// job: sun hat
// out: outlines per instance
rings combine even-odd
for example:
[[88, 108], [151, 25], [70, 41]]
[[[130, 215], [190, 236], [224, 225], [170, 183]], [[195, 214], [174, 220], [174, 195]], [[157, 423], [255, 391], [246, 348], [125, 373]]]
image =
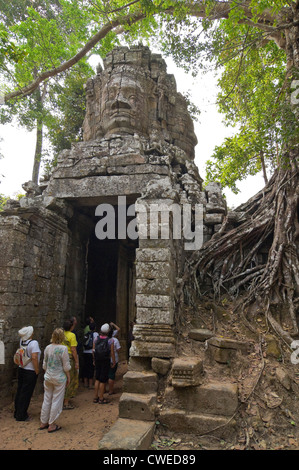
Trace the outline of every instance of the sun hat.
[[33, 332], [33, 327], [31, 326], [26, 326], [28, 327], [24, 327], [18, 331], [19, 336], [21, 336], [22, 340], [25, 341], [27, 340], [32, 336]]
[[102, 325], [101, 328], [101, 332], [104, 333], [108, 333], [110, 329], [110, 327], [108, 323], [106, 323]]

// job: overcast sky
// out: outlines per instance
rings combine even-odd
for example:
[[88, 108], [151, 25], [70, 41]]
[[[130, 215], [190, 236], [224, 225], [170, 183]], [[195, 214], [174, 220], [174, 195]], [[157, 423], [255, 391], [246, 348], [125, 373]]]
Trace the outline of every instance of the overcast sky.
[[[174, 66], [170, 60], [166, 59], [168, 73], [173, 73], [176, 79], [178, 91], [184, 93], [189, 92], [193, 103], [202, 111], [198, 122], [194, 123], [196, 133], [198, 141], [195, 160], [201, 176], [205, 179], [205, 161], [210, 158], [215, 146], [221, 144], [225, 137], [233, 134], [233, 130], [225, 127], [222, 122], [222, 117], [217, 111], [215, 104], [217, 90], [216, 81], [212, 73], [193, 78]], [[0, 127], [0, 136], [3, 140], [0, 144], [0, 152], [4, 157], [0, 162], [0, 193], [12, 197], [19, 193], [23, 193], [22, 184], [30, 180], [32, 172], [35, 140], [35, 132], [29, 133], [22, 128], [7, 125]], [[264, 187], [263, 177], [259, 175], [248, 179], [238, 185], [241, 191], [238, 195], [234, 195], [230, 190], [224, 189], [229, 207], [236, 207], [247, 200]]]

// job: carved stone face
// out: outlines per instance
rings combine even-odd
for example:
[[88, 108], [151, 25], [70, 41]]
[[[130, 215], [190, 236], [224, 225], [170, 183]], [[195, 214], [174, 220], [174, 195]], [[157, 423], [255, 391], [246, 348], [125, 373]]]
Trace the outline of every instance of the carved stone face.
[[158, 55], [151, 55], [147, 48], [140, 47], [130, 50], [126, 48], [117, 48], [110, 53], [104, 61], [105, 69], [99, 68], [96, 77], [88, 81], [86, 88], [87, 101], [86, 106], [86, 114], [83, 126], [83, 140], [96, 140], [108, 137], [112, 134], [138, 134], [148, 139], [149, 147], [159, 150], [164, 143], [176, 146], [188, 154], [188, 158], [194, 159], [194, 148], [197, 142], [192, 122], [188, 112], [186, 102], [182, 95], [177, 92], [174, 76], [167, 74], [165, 61]]
[[138, 131], [146, 135], [148, 128], [149, 120], [148, 97], [141, 80], [130, 78], [129, 72], [124, 73], [115, 73], [111, 75], [106, 85], [102, 88], [100, 108], [101, 117], [100, 115], [101, 127], [104, 135], [107, 135], [120, 132], [133, 134]]

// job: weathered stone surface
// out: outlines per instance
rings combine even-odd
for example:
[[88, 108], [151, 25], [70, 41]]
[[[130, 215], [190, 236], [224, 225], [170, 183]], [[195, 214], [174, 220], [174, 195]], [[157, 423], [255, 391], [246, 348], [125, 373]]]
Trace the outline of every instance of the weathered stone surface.
[[149, 372], [141, 371], [143, 372], [133, 371], [128, 371], [123, 378], [123, 391], [130, 393], [141, 393], [139, 394], [153, 393], [157, 391], [157, 374], [153, 372]]
[[148, 421], [152, 421], [155, 419], [156, 405], [156, 394], [150, 394], [127, 393], [126, 392], [121, 395], [119, 403], [119, 417], [122, 418], [142, 420]]
[[172, 258], [170, 249], [164, 248], [156, 248], [158, 249], [150, 248], [145, 248], [141, 249], [137, 249], [136, 252], [136, 260], [139, 262], [154, 262], [158, 261], [162, 262], [166, 262], [170, 263]]
[[139, 307], [138, 305], [136, 310], [138, 319], [142, 324], [151, 324], [153, 325], [162, 323], [168, 325], [173, 325], [174, 321], [174, 312], [173, 308], [157, 308]]
[[111, 451], [116, 450], [148, 450], [151, 444], [155, 427], [155, 423], [147, 421], [143, 421], [132, 419], [123, 419], [119, 418], [104, 437], [100, 440], [98, 447], [99, 450], [107, 450]]
[[173, 285], [170, 279], [164, 278], [158, 278], [156, 279], [137, 279], [136, 282], [136, 293], [139, 294], [145, 294], [170, 295], [173, 291]]
[[191, 329], [189, 333], [189, 337], [194, 340], [203, 342], [212, 337], [213, 336], [214, 336], [213, 332], [207, 329]]
[[[146, 135], [149, 139], [149, 148], [161, 151], [165, 137], [194, 158], [194, 147], [197, 141], [194, 132], [192, 122], [188, 113], [185, 99], [176, 90], [174, 77], [166, 73], [166, 65], [164, 60], [156, 54], [151, 54], [150, 50], [141, 46], [134, 46], [130, 48], [118, 48], [109, 53], [104, 60], [104, 70], [99, 70], [96, 78], [88, 80], [87, 87], [87, 111], [84, 123], [84, 140], [88, 141], [102, 138], [112, 134], [133, 134]], [[135, 60], [131, 62], [129, 58], [135, 52]], [[114, 113], [117, 105], [118, 113]]]
[[162, 358], [170, 358], [175, 356], [175, 344], [167, 341], [164, 342], [164, 339], [160, 339], [160, 341], [144, 341], [134, 340], [134, 341], [130, 349], [130, 354], [133, 358], [134, 356], [141, 357], [154, 357], [154, 356]]
[[67, 231], [67, 222], [60, 217], [45, 209], [32, 210], [16, 209], [21, 211], [19, 216], [0, 216], [0, 246], [2, 254], [0, 265], [0, 289], [1, 293], [0, 306], [0, 317], [5, 333], [6, 364], [1, 366], [0, 393], [5, 395], [9, 389], [15, 372], [11, 360], [19, 341], [17, 331], [23, 326], [29, 323], [34, 325], [35, 337], [39, 339], [42, 349], [48, 342], [52, 334], [53, 322], [62, 315], [65, 307], [64, 279], [68, 238]]
[[173, 301], [171, 296], [167, 295], [153, 295], [141, 294], [137, 294], [136, 297], [136, 301], [137, 307], [153, 308], [170, 309], [173, 307]]
[[142, 279], [153, 279], [157, 278], [162, 279], [171, 277], [172, 270], [172, 266], [168, 263], [162, 262], [138, 262], [136, 269], [136, 277]]
[[215, 214], [219, 213], [222, 214], [226, 213], [226, 207], [224, 203], [207, 203], [206, 206], [206, 210], [207, 214], [211, 213]]
[[245, 342], [228, 338], [217, 336], [213, 336], [213, 337], [209, 339], [208, 344], [219, 348], [228, 349], [232, 349], [241, 350], [247, 352], [250, 346], [247, 341]]
[[235, 356], [237, 351], [239, 351], [243, 354], [248, 354], [250, 347], [249, 343], [227, 338], [214, 336], [207, 340], [208, 346], [208, 350], [211, 355], [216, 362], [224, 364], [228, 364]]
[[199, 358], [183, 357], [181, 358], [175, 358], [173, 362], [172, 369], [172, 383], [173, 387], [187, 387], [199, 385], [203, 379], [203, 362]]
[[[108, 314], [121, 323], [122, 351], [126, 352], [128, 323], [132, 320], [136, 321], [135, 339], [130, 350], [133, 359], [171, 358], [175, 356], [175, 339], [172, 329], [174, 314], [179, 315], [181, 307], [175, 296], [177, 280], [181, 278], [184, 260], [184, 240], [174, 237], [174, 215], [170, 209], [177, 208], [182, 209], [182, 204], [209, 204], [216, 208], [223, 205], [220, 186], [203, 189], [201, 177], [193, 160], [197, 141], [185, 98], [177, 92], [174, 76], [167, 74], [165, 60], [141, 46], [130, 48], [117, 48], [106, 56], [104, 70], [99, 68], [96, 76], [86, 84], [87, 108], [84, 124], [84, 140], [61, 152], [51, 175], [47, 175], [39, 186], [29, 182], [25, 183], [26, 196], [19, 201], [9, 202], [0, 216], [0, 305], [1, 315], [8, 333], [4, 337], [6, 354], [12, 354], [17, 342], [17, 330], [27, 322], [34, 326], [42, 348], [49, 342], [54, 326], [60, 326], [68, 316], [76, 316], [80, 325], [88, 311], [100, 317], [95, 291], [87, 301], [89, 285], [102, 285], [110, 271], [115, 269], [108, 296], [116, 301]], [[126, 198], [126, 208], [136, 209], [135, 238], [127, 233], [115, 242], [110, 237], [102, 252], [101, 265], [108, 246], [117, 262], [111, 262], [95, 282], [98, 272], [92, 262], [102, 241], [94, 239], [99, 217], [95, 212], [99, 204], [119, 205], [119, 197]], [[11, 380], [13, 369], [8, 365], [1, 369], [0, 388], [5, 391], [5, 384]], [[203, 226], [205, 240], [215, 232], [213, 224]], [[121, 219], [116, 211], [116, 224]]]
[[226, 417], [220, 416], [215, 416], [196, 413], [187, 413], [183, 410], [171, 409], [162, 410], [159, 417], [159, 421], [173, 431], [190, 434], [203, 434], [210, 433], [212, 430], [214, 436], [218, 436], [224, 438], [230, 435], [235, 430], [236, 424], [235, 420], [230, 420]]
[[179, 388], [171, 387], [167, 387], [165, 395], [165, 401], [167, 408], [174, 408], [187, 411], [186, 412], [228, 416], [233, 415], [238, 405], [238, 392], [237, 385], [233, 383], [217, 382], [210, 382], [196, 387]]
[[171, 364], [170, 360], [167, 360], [159, 358], [154, 357], [151, 361], [152, 368], [156, 373], [161, 375], [164, 376], [169, 372], [171, 365]]
[[210, 214], [212, 213], [206, 213], [204, 217], [204, 223], [209, 226], [211, 225], [220, 224], [222, 223], [223, 219], [223, 214], [216, 213]]
[[128, 366], [128, 370], [131, 371], [137, 371], [141, 372], [148, 371], [148, 372], [152, 371], [151, 362], [151, 358], [145, 357], [136, 357], [130, 356]]
[[165, 358], [174, 357], [175, 353], [175, 339], [171, 325], [165, 324], [160, 324], [137, 324], [134, 326], [133, 333], [135, 338], [130, 349], [130, 356], [135, 357], [135, 356], [146, 357], [156, 357]]

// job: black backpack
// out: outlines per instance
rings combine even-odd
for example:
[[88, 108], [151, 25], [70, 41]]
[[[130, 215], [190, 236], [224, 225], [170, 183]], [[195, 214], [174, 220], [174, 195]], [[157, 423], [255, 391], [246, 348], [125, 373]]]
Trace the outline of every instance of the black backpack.
[[88, 331], [84, 336], [83, 345], [85, 350], [88, 350], [92, 349], [93, 345], [93, 331]]
[[110, 351], [109, 338], [101, 338], [99, 337], [95, 345], [95, 360], [98, 361], [99, 361], [111, 358], [110, 357]]

